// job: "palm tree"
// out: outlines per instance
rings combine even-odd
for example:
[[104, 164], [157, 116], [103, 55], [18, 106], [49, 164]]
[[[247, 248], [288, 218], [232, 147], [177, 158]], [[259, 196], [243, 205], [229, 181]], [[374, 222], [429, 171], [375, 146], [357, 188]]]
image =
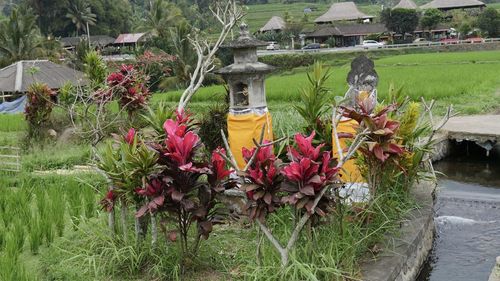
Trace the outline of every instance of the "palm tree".
[[157, 36], [165, 39], [169, 32], [169, 29], [178, 25], [185, 20], [180, 9], [174, 4], [163, 0], [155, 0], [150, 2], [149, 9], [145, 14], [144, 19], [140, 24], [138, 28], [140, 30], [150, 32], [153, 36]]
[[71, 20], [76, 27], [76, 34], [78, 35], [79, 31], [82, 30], [86, 31], [89, 39], [90, 37], [89, 25], [95, 25], [96, 21], [96, 14], [92, 13], [90, 5], [88, 2], [81, 0], [70, 0], [68, 10], [66, 17]]
[[10, 15], [7, 19], [0, 21], [0, 57], [2, 60], [1, 64], [8, 64], [20, 60], [33, 59], [43, 54], [45, 41], [41, 35], [37, 25], [37, 16], [34, 14], [32, 9], [23, 6], [21, 7], [16, 7], [12, 9]]

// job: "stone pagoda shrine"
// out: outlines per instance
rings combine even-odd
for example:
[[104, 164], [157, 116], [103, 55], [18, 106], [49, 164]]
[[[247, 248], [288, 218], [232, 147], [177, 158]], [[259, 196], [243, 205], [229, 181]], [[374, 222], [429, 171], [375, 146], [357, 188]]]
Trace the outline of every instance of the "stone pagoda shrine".
[[228, 137], [231, 150], [241, 168], [245, 167], [245, 162], [242, 155], [242, 148], [250, 148], [254, 147], [253, 139], [259, 140], [263, 127], [265, 126], [264, 140], [271, 141], [273, 140], [271, 116], [268, 111], [265, 92], [265, 76], [274, 70], [273, 67], [258, 61], [257, 52], [258, 47], [266, 46], [267, 43], [256, 39], [251, 36], [248, 30], [248, 26], [244, 22], [240, 27], [240, 35], [238, 39], [229, 43], [227, 46], [232, 49], [234, 58], [234, 63], [219, 70], [216, 72], [223, 75], [229, 85], [230, 95], [230, 100], [229, 111], [227, 120], [228, 124]]

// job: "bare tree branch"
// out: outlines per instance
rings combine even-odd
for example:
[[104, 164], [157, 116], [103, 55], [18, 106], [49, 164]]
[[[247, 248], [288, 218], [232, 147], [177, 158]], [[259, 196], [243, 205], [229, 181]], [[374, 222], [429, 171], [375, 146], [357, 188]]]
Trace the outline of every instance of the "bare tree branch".
[[197, 53], [198, 58], [196, 68], [190, 76], [191, 77], [189, 85], [184, 91], [181, 96], [178, 107], [179, 110], [183, 110], [187, 105], [193, 96], [202, 85], [205, 78], [206, 74], [213, 70], [215, 66], [213, 65], [215, 56], [216, 53], [229, 34], [230, 34], [232, 29], [243, 16], [244, 15], [242, 10], [235, 0], [226, 0], [222, 1], [216, 1], [209, 9], [221, 25], [222, 29], [217, 39], [213, 44], [209, 44], [208, 40], [200, 37], [199, 32], [195, 31], [194, 35], [189, 37], [188, 39]]

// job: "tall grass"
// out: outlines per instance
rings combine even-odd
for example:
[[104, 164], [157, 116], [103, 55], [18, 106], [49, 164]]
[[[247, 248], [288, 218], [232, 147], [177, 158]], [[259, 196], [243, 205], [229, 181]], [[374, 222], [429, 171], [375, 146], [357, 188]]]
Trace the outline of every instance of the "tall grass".
[[27, 124], [24, 118], [24, 114], [0, 114], [0, 132], [10, 132], [25, 131], [27, 128]]
[[[75, 197], [80, 199], [85, 198], [89, 202], [93, 202], [94, 209], [97, 201], [96, 194], [90, 185], [80, 185], [80, 180], [66, 176], [36, 176], [26, 173], [21, 173], [7, 181], [2, 173], [0, 177], [0, 187], [2, 191], [0, 195], [0, 280], [34, 280], [37, 276], [30, 276], [36, 271], [31, 262], [26, 263], [25, 260], [32, 260], [28, 255], [37, 255], [44, 251], [43, 245], [50, 246], [58, 236], [63, 236], [70, 217], [66, 208], [67, 198]], [[101, 176], [87, 175], [85, 179], [94, 185], [100, 185], [104, 182]], [[66, 187], [74, 187], [69, 189]]]

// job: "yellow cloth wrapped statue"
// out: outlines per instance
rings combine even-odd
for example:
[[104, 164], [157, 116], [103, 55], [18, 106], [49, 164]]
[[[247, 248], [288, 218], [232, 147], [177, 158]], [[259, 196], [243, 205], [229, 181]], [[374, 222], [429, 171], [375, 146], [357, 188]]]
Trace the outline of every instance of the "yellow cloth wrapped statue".
[[272, 124], [272, 120], [269, 112], [265, 109], [260, 111], [254, 110], [249, 110], [241, 113], [237, 113], [233, 111], [230, 111], [227, 118], [228, 130], [228, 135], [231, 151], [237, 161], [238, 167], [242, 169], [245, 167], [246, 163], [242, 155], [242, 148], [244, 147], [250, 149], [254, 147], [253, 139], [259, 142], [263, 126], [266, 126], [264, 133], [264, 141], [273, 141]]

